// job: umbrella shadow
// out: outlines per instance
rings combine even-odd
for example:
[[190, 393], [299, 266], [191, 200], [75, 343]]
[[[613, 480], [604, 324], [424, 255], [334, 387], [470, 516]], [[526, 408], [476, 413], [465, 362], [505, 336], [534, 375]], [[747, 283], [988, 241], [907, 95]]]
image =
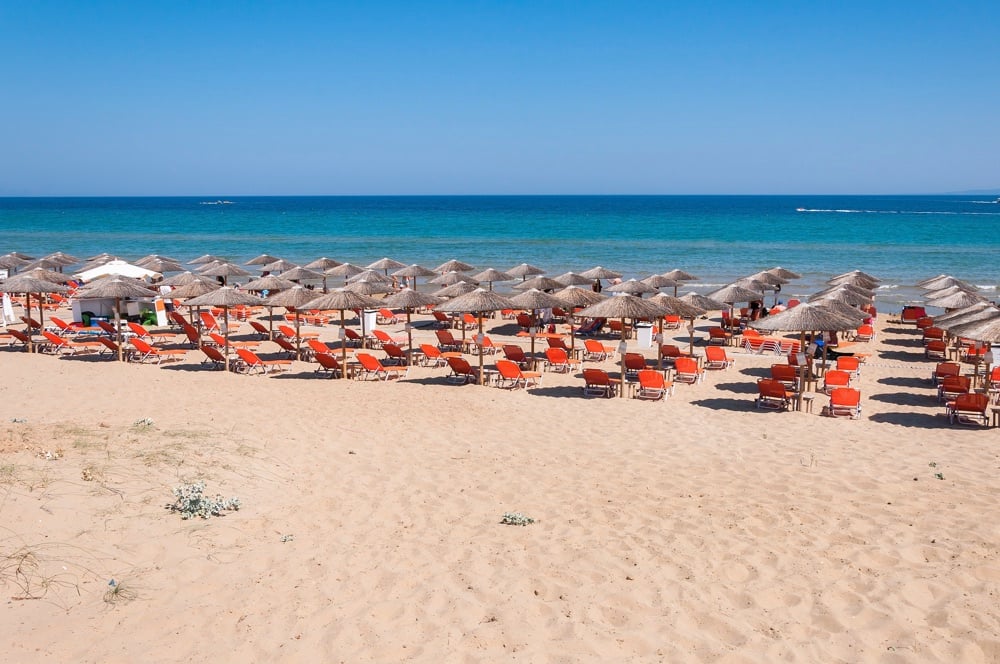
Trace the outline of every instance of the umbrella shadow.
[[712, 398], [708, 399], [702, 399], [691, 401], [691, 404], [706, 408], [713, 410], [723, 410], [744, 412], [764, 409], [756, 409], [753, 400], [741, 399]]
[[953, 429], [947, 418], [942, 415], [938, 415], [923, 413], [901, 412], [876, 413], [868, 417], [870, 421], [908, 427], [914, 427], [924, 429], [932, 428], [941, 429]]
[[195, 372], [208, 371], [223, 371], [225, 370], [216, 369], [212, 365], [199, 362], [193, 363], [183, 362], [185, 363], [172, 363], [158, 365], [161, 370], [178, 371]]
[[922, 339], [912, 338], [914, 339], [885, 339], [881, 341], [881, 344], [885, 346], [895, 346], [917, 348], [923, 348], [923, 343]]
[[757, 388], [756, 383], [740, 382], [731, 382], [729, 383], [720, 383], [715, 385], [716, 390], [740, 394], [757, 394]]
[[913, 352], [880, 350], [879, 355], [880, 359], [887, 360], [907, 362], [917, 362], [924, 359], [923, 353]]
[[872, 401], [902, 406], [921, 407], [926, 407], [932, 404], [933, 396], [922, 394], [917, 394], [910, 392], [893, 392], [891, 393], [884, 393], [872, 394], [868, 398]]
[[877, 383], [897, 387], [922, 388], [926, 388], [931, 386], [930, 380], [916, 377], [891, 376], [878, 379]]
[[581, 386], [553, 386], [551, 387], [537, 387], [529, 389], [527, 393], [543, 397], [568, 398], [578, 398], [585, 397]]
[[739, 373], [754, 378], [765, 378], [770, 377], [770, 369], [766, 367], [747, 367], [739, 370]]

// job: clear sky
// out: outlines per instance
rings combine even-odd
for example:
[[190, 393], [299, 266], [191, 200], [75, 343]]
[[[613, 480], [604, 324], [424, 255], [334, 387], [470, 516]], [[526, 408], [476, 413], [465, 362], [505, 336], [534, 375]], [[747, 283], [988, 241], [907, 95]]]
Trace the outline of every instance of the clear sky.
[[993, 2], [846, 2], [494, 1], [171, 2], [0, 0], [0, 195], [588, 194], [929, 193], [1000, 187], [1000, 4]]

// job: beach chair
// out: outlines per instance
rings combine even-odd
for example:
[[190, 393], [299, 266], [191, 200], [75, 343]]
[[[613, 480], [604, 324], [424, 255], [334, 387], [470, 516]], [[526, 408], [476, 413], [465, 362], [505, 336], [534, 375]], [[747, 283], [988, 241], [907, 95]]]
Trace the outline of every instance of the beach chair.
[[[106, 334], [113, 338], [116, 338], [118, 334], [118, 330], [110, 322], [102, 320], [96, 321], [98, 327]], [[131, 333], [123, 333], [123, 337]]]
[[460, 320], [460, 325], [466, 330], [472, 330], [478, 328], [478, 323], [476, 317], [469, 313], [463, 313]]
[[171, 323], [179, 327], [190, 324], [186, 318], [176, 310], [168, 311], [168, 318]]
[[946, 360], [948, 347], [946, 342], [942, 340], [930, 340], [925, 346], [924, 354], [926, 359], [935, 359]]
[[28, 334], [12, 328], [6, 330], [10, 337], [10, 341], [7, 346], [21, 346], [26, 350], [29, 344], [30, 338]]
[[151, 344], [172, 340], [178, 335], [174, 332], [150, 332], [142, 325], [136, 322], [128, 321], [127, 325], [130, 331], [138, 338]]
[[529, 331], [533, 325], [533, 318], [530, 314], [524, 313], [517, 314], [515, 319], [517, 324], [521, 329], [523, 331]]
[[356, 378], [360, 380], [367, 380], [370, 376], [377, 380], [387, 380], [391, 377], [403, 378], [407, 376], [409, 366], [385, 366], [373, 355], [366, 353], [357, 353], [356, 358], [360, 365], [360, 370]]
[[247, 348], [236, 348], [235, 351], [240, 360], [239, 370], [249, 375], [258, 372], [262, 374], [266, 374], [278, 372], [292, 365], [292, 360], [288, 359], [280, 359], [264, 360], [251, 350]]
[[320, 332], [310, 331], [305, 331], [300, 328], [297, 336], [296, 331], [293, 327], [283, 324], [278, 326], [279, 334], [289, 340], [294, 341], [298, 336], [300, 339], [317, 338], [320, 336]]
[[770, 379], [776, 380], [784, 385], [786, 389], [793, 391], [797, 390], [799, 379], [799, 370], [797, 367], [785, 364], [773, 364], [770, 369]]
[[875, 340], [875, 330], [873, 326], [869, 324], [862, 324], [855, 332], [854, 340], [858, 342], [869, 342]]
[[447, 329], [452, 327], [452, 319], [447, 313], [439, 311], [433, 311], [432, 314], [435, 320], [436, 326], [441, 329]]
[[941, 401], [952, 401], [958, 396], [969, 392], [971, 388], [971, 378], [959, 375], [951, 375], [943, 378], [938, 385], [938, 399]]
[[226, 358], [218, 348], [204, 345], [199, 348], [205, 356], [205, 358], [202, 362], [202, 364], [209, 364], [211, 369], [216, 370], [216, 369], [221, 370], [225, 368], [226, 362]]
[[[220, 348], [225, 348], [227, 345], [226, 339], [223, 335], [213, 332], [206, 334], [207, 339], [203, 340], [203, 345], [211, 345]], [[247, 348], [253, 350], [259, 347], [261, 342], [257, 340], [244, 341], [240, 341], [229, 339], [228, 344], [228, 348]], [[282, 340], [287, 343], [287, 340]], [[292, 349], [294, 352], [294, 345]]]
[[851, 375], [849, 372], [837, 370], [828, 370], [824, 377], [823, 393], [830, 395], [834, 389], [850, 386]]
[[103, 356], [108, 355], [112, 358], [117, 357], [119, 350], [119, 346], [117, 342], [109, 337], [100, 336], [96, 339], [104, 348], [100, 350], [99, 355]]
[[202, 311], [199, 315], [201, 323], [202, 331], [206, 333], [211, 332], [221, 332], [221, 327], [218, 321], [211, 312]]
[[408, 364], [408, 359], [406, 354], [401, 347], [394, 343], [388, 342], [382, 344], [382, 349], [386, 354], [385, 364], [402, 366]]
[[250, 322], [251, 327], [255, 333], [259, 335], [260, 339], [270, 339], [271, 334], [267, 327], [260, 322], [255, 320]]
[[681, 325], [681, 317], [678, 315], [668, 315], [664, 317], [663, 327], [665, 330], [672, 329], [680, 329]]
[[334, 355], [336, 351], [335, 349], [329, 347], [326, 343], [316, 339], [307, 339], [306, 342], [308, 347], [313, 354], [323, 354]]
[[659, 350], [660, 355], [662, 358], [664, 363], [670, 366], [674, 365], [677, 358], [686, 357], [686, 356], [681, 350], [679, 346], [671, 344], [661, 344]]
[[434, 330], [438, 341], [438, 348], [444, 352], [461, 352], [462, 349], [461, 342], [453, 337], [452, 333], [448, 330]]
[[638, 381], [638, 372], [647, 369], [645, 357], [637, 353], [626, 353], [622, 359], [622, 363], [624, 367], [624, 379], [626, 383], [633, 383]]
[[540, 385], [542, 376], [540, 372], [531, 371], [527, 372], [522, 371], [519, 365], [513, 361], [500, 359], [496, 363], [496, 368], [499, 373], [497, 380], [498, 387], [514, 389], [520, 387], [527, 388]]
[[96, 352], [104, 346], [96, 339], [92, 340], [76, 341], [61, 337], [50, 331], [44, 330], [41, 335], [47, 340], [40, 349], [43, 353], [47, 351], [56, 354], [65, 354], [74, 355], [78, 353], [83, 353]]
[[637, 377], [639, 387], [636, 393], [635, 397], [639, 399], [656, 400], [664, 400], [666, 396], [673, 394], [673, 383], [666, 381], [663, 375], [658, 371], [650, 369], [643, 369], [638, 372]]
[[41, 323], [31, 317], [27, 315], [20, 316], [20, 320], [26, 325], [28, 330], [34, 333], [38, 333], [42, 331], [42, 327]]
[[[271, 340], [280, 347], [282, 351], [288, 354], [288, 358], [293, 359], [299, 355], [299, 350], [293, 342], [287, 338], [281, 335], [277, 335]], [[230, 346], [237, 345], [244, 348], [255, 348], [260, 345], [260, 341], [233, 342], [231, 339]], [[302, 354], [308, 354], [310, 350], [309, 345], [301, 348]]]
[[478, 354], [487, 355], [495, 355], [499, 348], [488, 336], [484, 335], [482, 343], [481, 345], [474, 337], [473, 344]]
[[922, 316], [915, 321], [915, 325], [917, 329], [923, 331], [932, 327], [934, 322], [932, 317], [928, 316]]
[[1000, 390], [1000, 365], [992, 369], [989, 376], [989, 389], [994, 390]]
[[733, 365], [733, 361], [728, 356], [724, 348], [717, 346], [707, 346], [705, 349], [705, 355], [706, 359], [705, 368], [707, 369], [724, 370]]
[[988, 417], [986, 412], [990, 402], [988, 395], [979, 393], [967, 393], [959, 395], [947, 405], [946, 412], [950, 423], [988, 425]]
[[382, 330], [376, 329], [371, 332], [378, 347], [382, 347], [386, 344], [393, 344], [398, 346], [402, 346], [408, 344], [408, 337], [404, 335], [394, 337]]
[[332, 354], [317, 352], [314, 357], [318, 365], [314, 372], [321, 375], [328, 374], [330, 378], [340, 378], [342, 375], [342, 369], [337, 359]]
[[460, 384], [473, 383], [478, 382], [478, 370], [472, 367], [468, 361], [463, 358], [457, 357], [449, 357], [446, 364], [451, 368], [451, 372], [446, 379], [450, 382]]
[[725, 345], [729, 344], [733, 336], [732, 333], [727, 331], [721, 327], [713, 327], [708, 330], [709, 335], [708, 340], [708, 345]]
[[551, 337], [547, 337], [546, 340], [549, 348], [555, 348], [560, 349], [564, 351], [568, 354], [572, 353], [574, 350], [567, 346], [565, 341], [562, 337], [554, 336]]
[[50, 316], [49, 319], [53, 325], [49, 328], [49, 331], [53, 332], [64, 338], [75, 336], [80, 334], [81, 330], [75, 327], [71, 324], [56, 316]]
[[184, 349], [164, 349], [156, 347], [152, 345], [140, 337], [136, 336], [129, 339], [129, 343], [133, 346], [134, 350], [129, 360], [143, 363], [147, 360], [155, 360], [155, 364], [159, 364], [164, 360], [180, 360], [186, 355], [188, 351]]
[[836, 363], [836, 369], [849, 372], [853, 378], [859, 377], [861, 370], [861, 361], [858, 357], [852, 356], [838, 356]]
[[929, 327], [923, 331], [923, 344], [925, 345], [931, 341], [938, 340], [944, 340], [945, 331], [941, 328], [937, 327]]
[[827, 413], [832, 417], [849, 417], [852, 419], [859, 419], [861, 410], [860, 399], [861, 395], [858, 389], [847, 387], [841, 387], [833, 390], [830, 395], [830, 402]]
[[961, 367], [958, 363], [950, 362], [942, 362], [937, 364], [931, 375], [931, 379], [934, 385], [938, 385], [946, 376], [957, 376], [961, 375]]
[[609, 332], [612, 337], [616, 337], [620, 339], [626, 339], [631, 337], [632, 326], [627, 324], [623, 326], [621, 319], [612, 319], [607, 321]]
[[185, 322], [181, 329], [187, 340], [191, 345], [192, 348], [198, 348], [201, 344], [201, 335], [197, 328]]
[[432, 366], [434, 367], [447, 365], [446, 359], [442, 355], [442, 351], [436, 346], [429, 344], [421, 344], [420, 348], [422, 355], [421, 365], [426, 366]]
[[560, 372], [568, 373], [572, 371], [574, 366], [580, 366], [580, 360], [569, 358], [567, 351], [560, 348], [548, 348], [545, 353], [546, 357], [546, 365], [549, 370]]
[[503, 346], [503, 352], [506, 360], [516, 363], [520, 368], [527, 368], [530, 362], [523, 349], [519, 346], [511, 344], [507, 344]]
[[364, 340], [361, 335], [351, 328], [342, 328], [344, 332], [344, 339], [343, 341], [348, 347], [353, 348], [361, 347]]
[[764, 378], [757, 381], [757, 396], [755, 400], [756, 409], [788, 410], [790, 406], [793, 393], [786, 389], [785, 385], [777, 380]]
[[585, 361], [603, 361], [609, 358], [609, 353], [614, 352], [599, 341], [592, 339], [586, 339], [584, 342], [584, 353], [582, 359]]
[[920, 306], [904, 306], [904, 307], [901, 313], [900, 319], [902, 323], [914, 324], [921, 318], [926, 317], [926, 311], [924, 307]]
[[386, 308], [379, 308], [376, 320], [378, 324], [386, 325], [399, 323], [400, 321], [394, 312]]
[[693, 358], [687, 357], [680, 357], [675, 360], [674, 365], [675, 372], [674, 381], [683, 383], [694, 384], [702, 382], [705, 373], [704, 369], [699, 368], [697, 361]]
[[584, 396], [599, 396], [607, 398], [615, 397], [617, 390], [617, 385], [611, 379], [609, 375], [605, 370], [590, 368], [583, 369], [584, 387]]

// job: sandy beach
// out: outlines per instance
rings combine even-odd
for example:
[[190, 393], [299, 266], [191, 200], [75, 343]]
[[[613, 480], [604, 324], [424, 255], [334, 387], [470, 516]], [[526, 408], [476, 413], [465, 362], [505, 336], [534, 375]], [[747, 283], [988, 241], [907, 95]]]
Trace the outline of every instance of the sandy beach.
[[[315, 364], [302, 362], [275, 376], [247, 376], [207, 370], [194, 349], [182, 361], [155, 366], [1, 351], [4, 380], [0, 385], [0, 582], [4, 596], [1, 624], [7, 662], [337, 661], [342, 662], [1000, 662], [1000, 526], [1000, 436], [997, 429], [948, 424], [914, 330], [881, 316], [878, 340], [856, 347], [871, 354], [859, 379], [863, 409], [860, 420], [822, 417], [820, 395], [812, 412], [769, 412], [754, 408], [755, 380], [784, 358], [729, 349], [736, 366], [677, 389], [663, 402], [582, 397], [580, 373], [544, 372], [542, 386], [523, 391], [447, 383], [447, 368], [414, 367], [398, 382], [327, 380], [313, 375]], [[241, 509], [221, 517], [184, 520], [166, 508], [176, 485], [203, 479], [209, 493], [240, 497]], [[505, 512], [521, 512], [537, 521], [523, 528], [499, 523]], [[431, 330], [415, 331], [415, 343], [432, 341]], [[308, 328], [336, 340], [335, 327]], [[616, 370], [615, 359], [589, 365]]]

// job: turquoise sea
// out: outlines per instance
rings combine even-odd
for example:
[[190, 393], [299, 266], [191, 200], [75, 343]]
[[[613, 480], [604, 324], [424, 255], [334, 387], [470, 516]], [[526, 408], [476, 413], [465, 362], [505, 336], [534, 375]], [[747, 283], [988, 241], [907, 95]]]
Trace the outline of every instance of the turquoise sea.
[[154, 252], [186, 261], [208, 252], [242, 263], [263, 252], [301, 263], [323, 256], [364, 266], [384, 256], [432, 268], [454, 257], [482, 268], [507, 269], [524, 261], [540, 266], [554, 276], [571, 269], [578, 272], [600, 264], [639, 278], [678, 267], [702, 277], [691, 289], [704, 292], [746, 274], [778, 265], [803, 273], [803, 279], [784, 288], [785, 297], [815, 291], [830, 275], [859, 268], [884, 280], [880, 298], [887, 309], [920, 295], [909, 286], [923, 278], [947, 272], [994, 291], [1000, 279], [1000, 206], [992, 196], [431, 196], [423, 197], [242, 197], [223, 199], [186, 197], [112, 198], [0, 198], [0, 254], [15, 250], [38, 256], [58, 250], [86, 257], [106, 251], [130, 260]]

